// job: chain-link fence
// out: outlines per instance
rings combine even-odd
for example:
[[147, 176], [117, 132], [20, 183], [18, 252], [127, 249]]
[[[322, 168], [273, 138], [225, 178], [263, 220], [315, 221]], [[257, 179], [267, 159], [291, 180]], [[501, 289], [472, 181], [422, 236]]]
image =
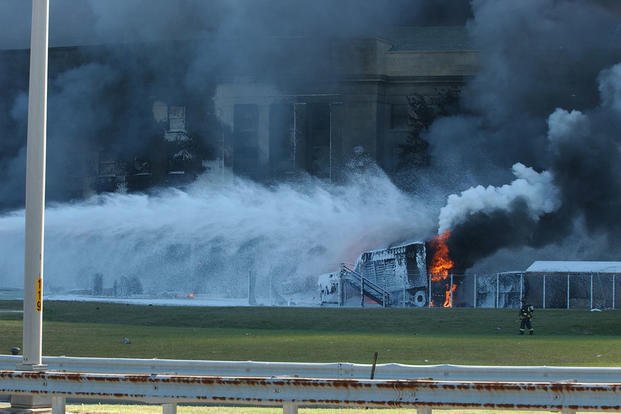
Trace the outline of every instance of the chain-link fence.
[[432, 307], [443, 307], [508, 308], [519, 308], [523, 300], [539, 308], [592, 309], [616, 309], [621, 299], [621, 275], [606, 273], [532, 273], [512, 272], [508, 273], [452, 275], [443, 280], [433, 281], [429, 278], [428, 296], [430, 300], [427, 304]]

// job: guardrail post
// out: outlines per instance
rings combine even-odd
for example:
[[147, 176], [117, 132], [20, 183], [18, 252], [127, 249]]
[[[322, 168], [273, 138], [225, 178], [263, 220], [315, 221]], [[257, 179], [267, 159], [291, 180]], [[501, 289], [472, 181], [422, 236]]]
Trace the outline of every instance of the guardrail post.
[[65, 414], [66, 412], [66, 401], [64, 396], [55, 396], [53, 397], [52, 398], [52, 414]]
[[177, 403], [167, 403], [162, 405], [163, 410], [163, 414], [176, 414], [177, 412]]
[[298, 414], [298, 412], [297, 405], [296, 405], [293, 403], [284, 403], [283, 406], [283, 414]]
[[430, 414], [432, 413], [432, 409], [429, 407], [417, 407], [416, 411], [417, 413], [418, 414]]

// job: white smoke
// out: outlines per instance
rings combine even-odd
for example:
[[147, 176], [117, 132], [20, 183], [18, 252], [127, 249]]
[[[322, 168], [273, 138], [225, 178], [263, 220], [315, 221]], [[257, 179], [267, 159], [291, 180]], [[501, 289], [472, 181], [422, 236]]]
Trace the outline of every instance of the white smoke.
[[602, 104], [605, 108], [609, 108], [621, 115], [621, 62], [608, 69], [602, 71], [598, 79], [599, 83], [599, 90]]
[[[241, 178], [204, 176], [187, 191], [171, 190], [153, 196], [118, 194], [99, 196], [82, 203], [57, 205], [47, 208], [45, 242], [45, 279], [47, 293], [88, 288], [94, 275], [101, 272], [106, 288], [122, 276], [140, 278], [146, 293], [160, 293], [165, 291], [206, 293], [223, 297], [245, 297], [248, 273], [252, 271], [257, 280], [257, 294], [266, 298], [269, 284], [278, 295], [315, 289], [318, 274], [337, 269], [340, 262], [353, 262], [362, 250], [386, 246], [391, 242], [427, 235], [434, 224], [427, 219], [432, 215], [409, 196], [397, 189], [382, 172], [376, 172], [358, 176], [348, 185], [333, 185], [309, 178], [305, 182], [267, 187]], [[0, 217], [0, 287], [18, 287], [22, 284], [23, 264], [23, 211]]]
[[[485, 187], [481, 185], [467, 189], [460, 194], [453, 194], [448, 197], [446, 205], [441, 209], [439, 219], [439, 234], [468, 220], [471, 215], [478, 213], [489, 213], [499, 210], [509, 212], [515, 201], [520, 200], [526, 203], [530, 218], [537, 221], [542, 215], [556, 211], [561, 205], [561, 192], [554, 182], [554, 175], [549, 171], [536, 172], [535, 170], [520, 163], [515, 163], [512, 168], [513, 175], [517, 178], [510, 184], [506, 184], [500, 187], [490, 186]], [[589, 117], [577, 110], [568, 111], [558, 107], [548, 118], [548, 140], [553, 151], [557, 152], [559, 146], [565, 143], [578, 141], [583, 142], [591, 133]], [[610, 75], [602, 78], [611, 79]]]
[[586, 137], [590, 134], [590, 125], [589, 118], [579, 111], [575, 110], [570, 111], [558, 108], [548, 117], [548, 137], [553, 149], [567, 141], [571, 141], [575, 139], [582, 139]]
[[439, 233], [443, 233], [456, 225], [463, 223], [472, 215], [476, 213], [490, 213], [496, 210], [509, 210], [514, 202], [519, 199], [524, 201], [528, 207], [531, 218], [536, 220], [544, 214], [555, 211], [560, 205], [560, 193], [553, 183], [553, 175], [547, 171], [539, 173], [533, 169], [517, 162], [511, 169], [516, 178], [512, 183], [498, 187], [490, 186], [484, 187], [480, 185], [464, 191], [459, 195], [454, 194], [449, 196], [445, 207], [441, 209], [439, 219]]

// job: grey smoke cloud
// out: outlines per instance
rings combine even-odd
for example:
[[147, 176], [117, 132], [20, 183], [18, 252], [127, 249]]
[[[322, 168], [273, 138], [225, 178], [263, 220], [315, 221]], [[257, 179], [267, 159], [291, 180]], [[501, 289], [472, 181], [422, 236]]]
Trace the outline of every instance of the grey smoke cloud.
[[546, 118], [557, 106], [581, 110], [597, 106], [599, 101], [596, 79], [601, 70], [621, 61], [621, 22], [620, 17], [592, 2], [560, 0], [499, 1], [477, 0], [472, 2], [474, 18], [467, 25], [474, 47], [480, 51], [480, 71], [462, 92], [462, 107], [467, 114], [441, 120], [431, 128], [428, 136], [436, 166], [447, 169], [460, 168], [454, 165], [455, 156], [449, 149], [454, 145], [459, 148], [459, 156], [468, 171], [476, 175], [464, 187], [487, 183], [496, 185], [507, 181], [509, 168], [517, 161], [543, 170], [547, 164]]
[[[449, 245], [462, 271], [499, 251], [505, 260], [485, 260], [495, 270], [505, 270], [507, 248], [526, 256], [522, 263], [538, 259], [537, 250], [579, 233], [594, 240], [608, 240], [601, 250], [591, 250], [580, 258], [608, 258], [618, 247], [617, 226], [614, 217], [619, 206], [618, 135], [618, 63], [621, 59], [621, 22], [618, 12], [602, 2], [530, 0], [515, 2], [476, 0], [472, 2], [474, 17], [468, 26], [474, 44], [481, 52], [481, 70], [467, 86], [462, 96], [464, 114], [438, 120], [429, 130], [427, 136], [432, 148], [433, 168], [455, 172], [457, 192], [453, 191], [441, 213], [439, 227], [453, 230]], [[517, 162], [531, 167], [547, 178], [544, 191], [532, 192], [535, 188], [532, 182], [525, 187], [511, 183], [510, 170]], [[546, 202], [553, 202], [554, 208], [539, 208]]]
[[611, 97], [621, 86], [621, 78], [617, 76], [619, 65], [604, 70], [599, 77], [600, 91], [603, 87], [607, 91], [602, 93], [602, 104], [592, 110], [581, 113], [574, 111], [558, 110], [550, 117], [553, 127], [556, 122], [570, 124], [569, 128], [554, 128], [557, 132], [554, 136], [552, 149], [555, 155], [551, 168], [554, 172], [556, 183], [563, 191], [563, 213], [568, 216], [577, 216], [584, 219], [586, 230], [592, 234], [603, 233], [609, 241], [608, 249], [617, 249], [621, 240], [617, 234], [621, 228], [617, 218], [618, 212], [621, 207], [621, 168], [619, 164], [621, 160], [620, 144], [618, 132], [621, 125], [618, 109], [618, 101]]
[[618, 129], [621, 124], [617, 110], [616, 92], [621, 85], [621, 79], [618, 75], [619, 65], [603, 70], [598, 78], [602, 105], [585, 112], [557, 108], [547, 117], [547, 131], [548, 150], [551, 160], [548, 170], [539, 173], [518, 163], [512, 168], [517, 180], [499, 187], [477, 186], [448, 197], [447, 204], [441, 210], [439, 220], [439, 232], [452, 231], [449, 245], [461, 270], [471, 267], [478, 261], [504, 248], [539, 247], [554, 243], [561, 243], [566, 236], [578, 230], [583, 237], [596, 239], [601, 247], [602, 236], [606, 242], [600, 250], [590, 252], [601, 257], [609, 257], [611, 252], [617, 250], [621, 240], [617, 234], [621, 228], [617, 218], [621, 202], [621, 155]]
[[[412, 1], [408, 0], [368, 0], [363, 2], [355, 0], [332, 1], [328, 0], [305, 1], [301, 0], [64, 0], [56, 0], [50, 4], [50, 41], [53, 46], [68, 46], [103, 43], [156, 41], [164, 39], [188, 39], [210, 33], [218, 32], [227, 36], [246, 36], [249, 32], [255, 34], [332, 36], [337, 35], [368, 34], [383, 26], [398, 24], [463, 24], [471, 14], [469, 2], [465, 0]], [[28, 47], [30, 16], [30, 2], [21, 0], [1, 0], [0, 5], [0, 49]]]
[[[562, 202], [556, 210], [542, 209], [533, 221], [532, 200], [519, 192], [506, 199], [502, 209], [466, 209], [468, 220], [454, 221], [462, 226], [452, 240], [467, 266], [503, 247], [542, 246], [570, 235], [577, 220], [583, 220], [585, 232], [601, 239], [601, 232], [613, 236], [605, 227], [618, 203], [619, 181], [617, 140], [619, 105], [619, 67], [614, 65], [621, 61], [621, 25], [619, 16], [597, 2], [559, 0], [492, 1], [488, 0], [460, 1], [339, 1], [231, 0], [211, 1], [117, 0], [101, 1], [57, 0], [51, 4], [51, 42], [56, 45], [105, 44], [86, 51], [78, 67], [58, 68], [52, 75], [50, 102], [62, 102], [64, 111], [50, 111], [50, 138], [56, 145], [49, 171], [60, 171], [82, 139], [110, 138], [119, 148], [136, 149], [146, 145], [137, 138], [149, 130], [144, 102], [159, 96], [179, 97], [190, 104], [204, 102], [214, 91], [213, 77], [220, 71], [242, 75], [259, 66], [261, 79], [276, 84], [293, 72], [310, 79], [322, 73], [329, 37], [379, 35], [386, 24], [462, 23], [472, 16], [467, 28], [480, 54], [481, 70], [462, 93], [461, 114], [437, 120], [425, 135], [431, 146], [432, 164], [420, 182], [436, 191], [429, 197], [466, 191], [469, 187], [496, 188], [512, 181], [511, 166], [520, 163], [547, 177], [550, 172]], [[25, 80], [6, 79], [6, 63], [0, 61], [0, 80], [5, 92], [0, 100], [0, 196], [3, 201], [20, 193], [8, 189], [19, 188], [25, 129], [22, 109], [25, 94]], [[28, 47], [29, 3], [21, 0], [0, 1], [0, 48]], [[300, 50], [299, 35], [315, 39]], [[50, 174], [51, 183], [66, 176]], [[106, 122], [112, 117], [117, 121], [115, 127]], [[210, 109], [201, 107], [202, 115]]]
[[[149, 103], [159, 98], [195, 109], [188, 124], [204, 129], [198, 136], [207, 150], [220, 138], [210, 103], [219, 76], [251, 76], [259, 81], [277, 85], [283, 82], [304, 84], [318, 78], [330, 81], [340, 76], [330, 66], [330, 39], [357, 36], [379, 36], [389, 25], [446, 22], [465, 22], [471, 11], [467, 0], [440, 0], [434, 1], [378, 0], [360, 1], [220, 0], [57, 0], [50, 3], [50, 45], [55, 46], [85, 46], [68, 61], [61, 52], [50, 56], [49, 137], [51, 150], [48, 162], [48, 200], [57, 201], [73, 197], [63, 189], [71, 164], [83, 169], [84, 158], [77, 150], [84, 140], [100, 144], [104, 139], [115, 152], [128, 156], [145, 149], [150, 135], [158, 133], [151, 124]], [[0, 87], [4, 90], [0, 102], [0, 182], [4, 183], [0, 190], [0, 209], [19, 207], [23, 202], [23, 191], [3, 190], [18, 188], [23, 184], [24, 165], [18, 156], [25, 143], [25, 115], [11, 118], [10, 111], [27, 93], [27, 55], [13, 61], [15, 55], [8, 53], [0, 57]], [[0, 5], [0, 49], [27, 48], [29, 44], [30, 2], [21, 0], [1, 0]]]
[[592, 133], [588, 117], [579, 111], [575, 110], [569, 111], [558, 108], [548, 117], [548, 139], [550, 140], [553, 149], [559, 145], [561, 145], [566, 141], [574, 139], [583, 139]]
[[605, 69], [600, 75], [599, 80], [599, 91], [601, 98], [603, 107], [610, 109], [618, 114], [621, 114], [621, 64], [618, 64], [609, 69]]

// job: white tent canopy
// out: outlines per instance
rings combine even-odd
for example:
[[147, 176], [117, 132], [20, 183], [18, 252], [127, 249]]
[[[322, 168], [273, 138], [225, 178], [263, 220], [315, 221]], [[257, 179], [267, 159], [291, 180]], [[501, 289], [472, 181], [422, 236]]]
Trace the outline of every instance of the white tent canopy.
[[526, 271], [528, 272], [547, 273], [616, 273], [621, 273], [621, 262], [611, 261], [534, 261]]

